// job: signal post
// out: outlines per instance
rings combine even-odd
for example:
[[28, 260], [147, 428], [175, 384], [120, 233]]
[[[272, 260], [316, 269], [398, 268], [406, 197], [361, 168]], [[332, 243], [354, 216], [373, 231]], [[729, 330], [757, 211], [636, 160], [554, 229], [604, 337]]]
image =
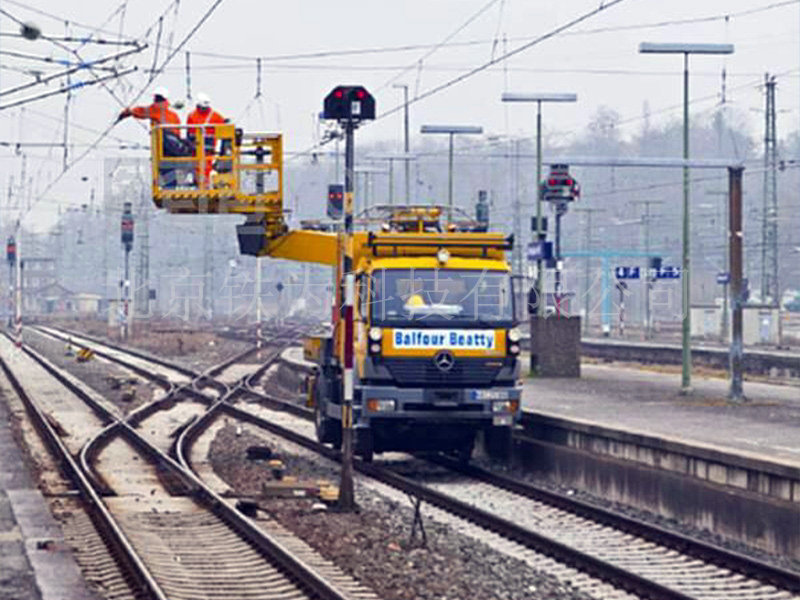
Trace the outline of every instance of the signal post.
[[353, 374], [354, 334], [353, 311], [355, 291], [355, 282], [353, 270], [353, 195], [355, 175], [354, 144], [354, 132], [361, 122], [375, 119], [375, 100], [362, 86], [339, 86], [329, 93], [324, 102], [323, 118], [337, 120], [345, 132], [345, 181], [341, 228], [338, 234], [337, 287], [336, 297], [339, 310], [333, 312], [338, 318], [335, 325], [335, 338], [339, 354], [341, 377], [342, 466], [339, 497], [339, 509], [345, 511], [352, 511], [355, 507], [353, 476], [353, 393], [354, 389]]
[[132, 204], [126, 201], [123, 206], [123, 212], [121, 220], [121, 241], [124, 251], [124, 278], [121, 284], [122, 290], [123, 311], [122, 315], [121, 336], [124, 340], [129, 337], [129, 312], [130, 289], [129, 258], [133, 246], [134, 224], [134, 220], [132, 212]]

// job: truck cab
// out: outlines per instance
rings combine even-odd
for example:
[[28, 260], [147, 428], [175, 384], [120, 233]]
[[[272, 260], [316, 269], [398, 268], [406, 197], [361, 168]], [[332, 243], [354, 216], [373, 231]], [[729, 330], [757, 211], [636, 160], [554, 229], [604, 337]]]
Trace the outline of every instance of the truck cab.
[[[424, 452], [445, 450], [467, 461], [480, 432], [490, 453], [501, 457], [510, 447], [511, 432], [520, 417], [520, 334], [515, 312], [512, 276], [503, 252], [511, 246], [511, 240], [500, 235], [457, 231], [426, 231], [424, 225], [415, 230], [393, 222], [380, 233], [356, 232], [353, 246], [356, 269], [354, 407], [355, 450], [369, 460], [374, 452], [395, 451]], [[312, 393], [319, 441], [339, 443], [341, 418], [339, 370], [334, 365], [333, 341], [313, 344], [322, 353], [308, 355], [321, 366]]]

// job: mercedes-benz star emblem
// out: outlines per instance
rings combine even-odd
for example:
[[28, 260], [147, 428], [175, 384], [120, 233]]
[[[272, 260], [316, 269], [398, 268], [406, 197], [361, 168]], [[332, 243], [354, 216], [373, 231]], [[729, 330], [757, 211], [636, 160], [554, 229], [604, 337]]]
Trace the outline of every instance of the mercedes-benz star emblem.
[[455, 361], [453, 354], [447, 350], [441, 350], [435, 355], [433, 360], [438, 369], [443, 372], [447, 372], [451, 370], [454, 365]]

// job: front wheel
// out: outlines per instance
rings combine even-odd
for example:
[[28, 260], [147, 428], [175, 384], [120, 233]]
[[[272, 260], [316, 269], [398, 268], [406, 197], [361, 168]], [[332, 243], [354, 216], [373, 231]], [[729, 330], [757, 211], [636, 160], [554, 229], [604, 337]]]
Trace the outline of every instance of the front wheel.
[[374, 446], [373, 433], [369, 428], [364, 430], [354, 430], [356, 442], [356, 448], [357, 454], [359, 454], [364, 462], [371, 463], [374, 457]]
[[315, 427], [317, 440], [321, 443], [332, 443], [335, 445], [337, 440], [339, 431], [338, 422], [332, 419], [325, 414], [325, 403], [318, 398], [315, 401]]
[[491, 459], [504, 462], [510, 461], [512, 450], [512, 429], [509, 427], [491, 427], [485, 431], [484, 435], [486, 452]]

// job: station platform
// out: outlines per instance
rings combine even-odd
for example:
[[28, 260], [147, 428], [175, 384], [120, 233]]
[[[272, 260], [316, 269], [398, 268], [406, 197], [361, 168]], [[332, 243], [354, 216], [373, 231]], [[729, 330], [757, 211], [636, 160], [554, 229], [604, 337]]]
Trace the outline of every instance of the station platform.
[[63, 537], [60, 527], [50, 513], [45, 499], [37, 488], [25, 464], [10, 427], [10, 413], [4, 397], [0, 396], [0, 598], [19, 600], [98, 600], [98, 596], [90, 591]]
[[662, 373], [650, 370], [610, 365], [581, 364], [582, 378], [576, 379], [542, 378], [525, 380], [523, 396], [523, 410], [529, 412], [667, 440], [793, 467], [800, 466], [800, 386], [745, 382], [744, 389], [748, 402], [739, 406], [727, 400], [728, 382], [724, 380], [693, 376], [691, 395], [680, 395], [680, 374]]

